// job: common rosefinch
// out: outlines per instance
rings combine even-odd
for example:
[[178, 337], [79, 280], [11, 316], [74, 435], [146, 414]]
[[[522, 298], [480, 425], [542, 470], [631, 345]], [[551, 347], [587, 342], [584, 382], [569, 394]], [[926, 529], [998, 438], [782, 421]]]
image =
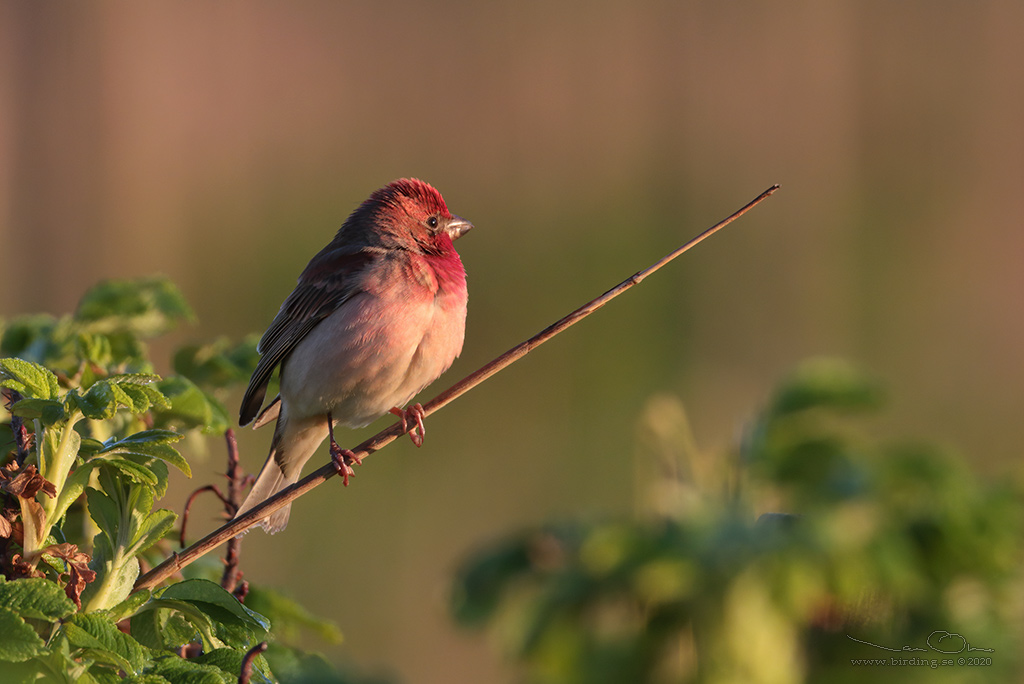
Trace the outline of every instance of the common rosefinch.
[[[440, 193], [424, 181], [402, 178], [375, 192], [350, 215], [332, 241], [311, 260], [256, 348], [261, 355], [240, 407], [240, 425], [251, 423], [261, 408], [272, 371], [280, 364], [280, 393], [256, 419], [255, 428], [278, 418], [268, 459], [239, 510], [239, 515], [298, 480], [302, 467], [329, 434], [332, 460], [347, 482], [354, 453], [339, 448], [333, 438], [333, 423], [360, 428], [390, 411], [413, 423], [408, 432], [417, 446], [423, 441], [422, 407], [400, 408], [449, 367], [462, 350], [467, 306], [466, 274], [452, 242], [473, 227], [469, 222], [450, 213]], [[260, 523], [269, 534], [286, 527], [290, 505]]]

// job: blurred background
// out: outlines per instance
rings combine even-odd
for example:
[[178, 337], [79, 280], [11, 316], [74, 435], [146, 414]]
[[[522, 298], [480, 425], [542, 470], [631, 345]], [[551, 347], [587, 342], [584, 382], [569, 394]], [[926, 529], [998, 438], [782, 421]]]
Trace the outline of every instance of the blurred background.
[[[981, 472], [996, 476], [1014, 469], [1024, 435], [1024, 315], [1024, 6], [1017, 1], [780, 3], [652, 2], [454, 2], [0, 3], [0, 240], [5, 258], [0, 315], [70, 311], [85, 289], [99, 279], [164, 273], [180, 284], [200, 320], [160, 344], [158, 360], [184, 342], [263, 331], [306, 263], [369, 192], [399, 176], [420, 176], [440, 189], [451, 208], [478, 227], [458, 245], [470, 276], [470, 308], [465, 352], [429, 396], [663, 255], [776, 182], [783, 189], [751, 215], [429, 420], [427, 442], [418, 452], [405, 440], [368, 460], [348, 490], [332, 481], [298, 502], [285, 534], [246, 536], [242, 564], [249, 581], [280, 587], [342, 626], [346, 643], [326, 649], [331, 659], [416, 682], [507, 682], [512, 675], [483, 637], [455, 629], [446, 609], [452, 572], [467, 553], [504, 532], [552, 518], [601, 517], [634, 510], [637, 421], [649, 396], [667, 391], [683, 398], [700, 448], [727, 453], [741, 425], [795, 361], [816, 354], [845, 355], [885, 379], [893, 400], [883, 431], [955, 444]], [[188, 491], [224, 470], [222, 447], [215, 442], [194, 483], [180, 481], [163, 504], [179, 511]], [[265, 458], [270, 431], [242, 431], [243, 460], [255, 471]], [[213, 501], [193, 512], [194, 537], [217, 524]], [[353, 444], [387, 424], [382, 421], [344, 440]]]

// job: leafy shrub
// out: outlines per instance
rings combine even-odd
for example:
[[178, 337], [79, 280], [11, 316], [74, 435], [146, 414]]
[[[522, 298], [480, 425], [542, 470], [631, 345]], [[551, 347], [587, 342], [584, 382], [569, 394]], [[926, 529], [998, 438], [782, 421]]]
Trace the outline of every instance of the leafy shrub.
[[189, 464], [175, 446], [186, 436], [225, 435], [230, 419], [216, 393], [246, 380], [256, 361], [254, 337], [234, 346], [226, 341], [184, 348], [175, 355], [176, 374], [160, 378], [148, 359], [146, 341], [193, 317], [177, 288], [162, 278], [101, 283], [85, 295], [75, 314], [58, 318], [39, 314], [0, 323], [0, 383], [9, 417], [0, 428], [0, 682], [47, 682], [236, 682], [245, 668], [253, 681], [344, 681], [322, 660], [271, 636], [271, 627], [284, 636], [309, 627], [331, 641], [341, 637], [334, 626], [316, 618], [286, 598], [269, 590], [253, 589], [250, 602], [262, 612], [241, 601], [248, 585], [224, 586], [197, 574], [155, 590], [132, 591], [141, 563], [170, 553], [165, 538], [176, 524], [177, 514], [154, 505], [166, 492], [170, 467], [192, 476]]
[[1010, 481], [982, 485], [948, 450], [925, 444], [889, 443], [871, 439], [862, 425], [863, 415], [876, 411], [883, 400], [877, 384], [845, 363], [815, 359], [800, 366], [746, 429], [736, 454], [711, 458], [693, 449], [681, 406], [664, 398], [651, 404], [644, 421], [643, 442], [662, 473], [653, 480], [651, 500], [657, 513], [642, 518], [564, 523], [523, 531], [480, 551], [466, 562], [455, 585], [453, 611], [462, 624], [489, 627], [510, 656], [524, 665], [525, 681], [548, 684], [671, 682], [751, 683], [897, 681], [1016, 681], [1021, 637], [1021, 492]]

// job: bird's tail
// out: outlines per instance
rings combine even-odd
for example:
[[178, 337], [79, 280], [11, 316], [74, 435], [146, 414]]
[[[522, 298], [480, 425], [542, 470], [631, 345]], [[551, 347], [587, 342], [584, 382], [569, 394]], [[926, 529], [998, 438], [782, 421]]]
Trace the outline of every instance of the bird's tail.
[[[304, 464], [309, 460], [327, 435], [326, 422], [318, 417], [297, 421], [289, 420], [283, 409], [278, 419], [269, 455], [250, 492], [240, 507], [236, 517], [255, 507], [280, 491], [298, 481]], [[289, 521], [290, 503], [259, 523], [270, 535], [283, 530]]]
[[[250, 492], [239, 508], [236, 514], [236, 518], [297, 481], [300, 474], [299, 469], [295, 469], [291, 476], [286, 476], [276, 460], [276, 446], [272, 449]], [[287, 525], [290, 513], [291, 505], [290, 503], [259, 523], [267, 533], [274, 534], [284, 529]]]

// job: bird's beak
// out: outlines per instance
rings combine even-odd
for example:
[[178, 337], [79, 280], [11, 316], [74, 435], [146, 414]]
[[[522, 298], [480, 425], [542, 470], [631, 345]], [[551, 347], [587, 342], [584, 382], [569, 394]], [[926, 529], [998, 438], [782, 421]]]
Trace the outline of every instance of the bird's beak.
[[457, 239], [473, 228], [473, 224], [466, 220], [454, 214], [451, 219], [447, 224], [445, 230], [449, 235], [453, 241]]

